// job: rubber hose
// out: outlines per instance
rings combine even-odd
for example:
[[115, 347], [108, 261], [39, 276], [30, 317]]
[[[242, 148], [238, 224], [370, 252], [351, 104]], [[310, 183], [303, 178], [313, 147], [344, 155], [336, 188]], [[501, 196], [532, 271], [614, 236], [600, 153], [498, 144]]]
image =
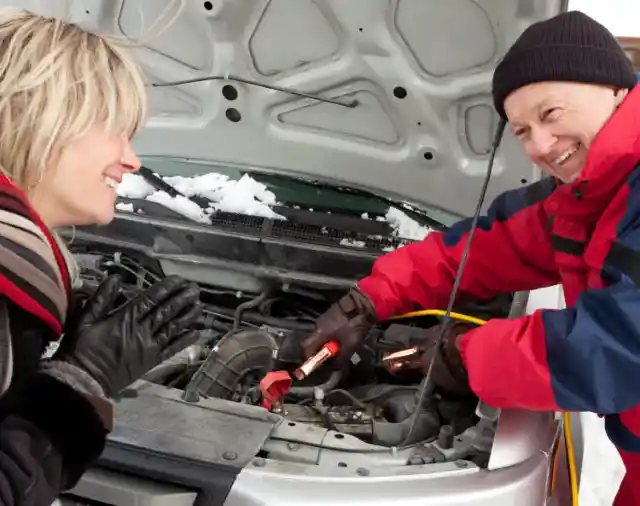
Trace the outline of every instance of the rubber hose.
[[371, 443], [389, 447], [396, 446], [403, 444], [411, 444], [437, 437], [440, 430], [441, 424], [437, 415], [428, 411], [424, 411], [417, 415], [418, 419], [416, 425], [411, 434], [412, 417], [410, 417], [398, 423], [373, 421], [373, 439]]
[[261, 378], [274, 368], [274, 356], [277, 344], [274, 338], [266, 331], [250, 329], [231, 332], [226, 335], [219, 341], [210, 354], [191, 379], [185, 390], [190, 391], [196, 391], [205, 396], [227, 399], [238, 393], [235, 388], [243, 378], [252, 373]]
[[337, 386], [342, 378], [343, 374], [343, 370], [337, 370], [332, 372], [328, 380], [324, 383], [313, 386], [305, 386], [291, 387], [288, 393], [298, 397], [309, 398], [314, 396], [314, 391], [318, 388], [322, 389], [327, 394]]
[[185, 370], [189, 364], [199, 360], [204, 348], [202, 344], [197, 343], [184, 349], [147, 372], [142, 379], [154, 383], [160, 383], [169, 376], [174, 373]]
[[240, 304], [236, 309], [234, 313], [233, 326], [233, 330], [239, 330], [243, 313], [249, 309], [252, 309], [257, 307], [268, 299], [270, 292], [269, 290], [265, 290], [259, 295], [255, 298]]

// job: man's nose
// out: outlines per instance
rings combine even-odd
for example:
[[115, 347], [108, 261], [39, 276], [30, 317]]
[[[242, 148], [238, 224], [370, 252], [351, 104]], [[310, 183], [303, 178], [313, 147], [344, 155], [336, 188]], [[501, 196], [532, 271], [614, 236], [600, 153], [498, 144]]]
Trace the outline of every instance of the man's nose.
[[530, 154], [540, 157], [541, 156], [547, 156], [552, 150], [557, 140], [556, 136], [549, 132], [546, 128], [535, 127], [530, 130], [529, 148]]

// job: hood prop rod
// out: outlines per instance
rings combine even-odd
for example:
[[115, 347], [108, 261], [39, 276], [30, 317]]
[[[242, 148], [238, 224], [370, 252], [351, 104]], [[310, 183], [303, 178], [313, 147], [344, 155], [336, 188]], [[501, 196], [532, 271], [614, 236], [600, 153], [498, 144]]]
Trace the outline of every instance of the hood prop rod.
[[454, 305], [461, 281], [472, 240], [474, 234], [490, 180], [497, 151], [501, 142], [506, 125], [505, 119], [500, 119], [492, 144], [485, 178], [480, 193], [476, 209], [473, 216], [465, 245], [457, 271], [456, 277], [450, 295], [448, 305], [443, 321], [439, 335], [434, 346], [435, 352], [431, 358], [428, 368], [423, 378], [421, 388], [417, 397], [417, 401], [411, 417], [411, 423], [406, 437], [402, 444], [406, 444], [411, 438], [416, 426], [424, 402], [427, 397], [432, 391], [432, 387], [431, 383], [433, 367], [436, 359], [441, 350], [444, 337], [449, 330], [452, 321], [451, 314]]

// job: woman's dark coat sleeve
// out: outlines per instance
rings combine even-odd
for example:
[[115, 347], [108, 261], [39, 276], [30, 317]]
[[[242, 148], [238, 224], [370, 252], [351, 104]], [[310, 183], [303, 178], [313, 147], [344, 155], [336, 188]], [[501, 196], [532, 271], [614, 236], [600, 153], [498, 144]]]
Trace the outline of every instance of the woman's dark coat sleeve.
[[[0, 315], [9, 315], [11, 339], [13, 343], [13, 354], [14, 375], [11, 387], [0, 400], [0, 506], [50, 506], [60, 493], [74, 487], [83, 473], [102, 452], [107, 432], [110, 427], [99, 414], [103, 406], [97, 400], [78, 392], [66, 384], [46, 374], [37, 371], [41, 353], [48, 339], [44, 339], [46, 328], [15, 305], [2, 298], [0, 303], [7, 303], [9, 311], [0, 311]], [[0, 323], [0, 329], [7, 329], [6, 325]]]
[[63, 383], [44, 374], [36, 374], [23, 383], [15, 393], [15, 403], [9, 413], [0, 423], [0, 506], [49, 506], [61, 492], [73, 487], [87, 468], [100, 454], [104, 446], [106, 431], [100, 418], [88, 399]]

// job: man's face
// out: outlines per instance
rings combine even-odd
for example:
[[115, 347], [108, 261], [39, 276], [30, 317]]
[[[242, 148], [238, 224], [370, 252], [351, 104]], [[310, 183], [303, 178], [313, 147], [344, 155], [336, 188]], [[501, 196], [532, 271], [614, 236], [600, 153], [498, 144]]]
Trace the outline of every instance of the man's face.
[[618, 90], [605, 86], [567, 82], [541, 82], [519, 88], [506, 98], [504, 106], [512, 131], [521, 142], [526, 153], [543, 171], [558, 178], [564, 182], [576, 181], [586, 164], [588, 151], [596, 136], [627, 94], [629, 90]]

